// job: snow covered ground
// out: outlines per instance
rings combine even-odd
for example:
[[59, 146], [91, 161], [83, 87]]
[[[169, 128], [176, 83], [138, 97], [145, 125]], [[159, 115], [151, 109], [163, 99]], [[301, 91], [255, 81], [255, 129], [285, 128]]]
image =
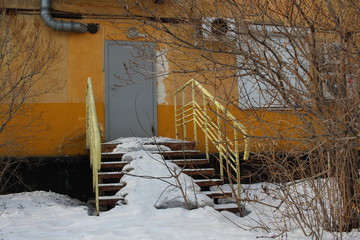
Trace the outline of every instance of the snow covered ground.
[[[142, 151], [136, 151], [123, 156], [129, 163], [124, 170], [129, 173], [123, 177], [121, 181], [126, 182], [127, 186], [117, 193], [125, 197], [125, 201], [109, 211], [101, 213], [99, 217], [91, 216], [92, 209], [85, 204], [65, 196], [50, 192], [40, 191], [6, 195], [0, 196], [0, 240], [76, 240], [80, 239], [113, 240], [121, 239], [142, 240], [181, 240], [213, 240], [224, 239], [228, 240], [253, 239], [270, 239], [279, 233], [271, 230], [278, 215], [274, 213], [274, 209], [265, 205], [253, 204], [247, 204], [246, 208], [248, 215], [241, 218], [232, 213], [226, 212], [219, 213], [211, 207], [212, 203], [208, 197], [199, 193], [199, 188], [193, 185], [191, 179], [185, 175], [180, 175], [177, 182], [171, 175], [172, 171], [176, 172], [180, 169], [175, 165], [164, 165], [160, 155], [152, 154]], [[300, 229], [292, 227], [290, 231], [278, 238], [287, 239], [312, 239], [305, 237]], [[262, 184], [254, 184], [247, 187], [247, 194], [260, 198], [265, 196]], [[359, 231], [354, 231], [343, 235], [343, 239], [360, 239]], [[185, 191], [190, 208], [197, 206], [200, 208], [189, 210], [185, 209], [186, 204], [183, 197]], [[322, 239], [334, 239], [333, 234], [325, 233]], [[260, 226], [268, 223], [269, 228]], [[267, 199], [268, 203], [273, 203], [271, 199]]]

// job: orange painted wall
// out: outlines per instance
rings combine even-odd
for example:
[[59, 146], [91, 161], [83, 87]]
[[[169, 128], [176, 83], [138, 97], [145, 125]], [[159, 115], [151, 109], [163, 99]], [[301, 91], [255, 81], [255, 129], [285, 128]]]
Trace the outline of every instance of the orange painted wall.
[[[23, 108], [24, 110], [14, 117], [4, 132], [0, 135], [0, 143], [6, 143], [5, 147], [0, 148], [0, 155], [41, 156], [58, 156], [86, 154], [85, 145], [85, 94], [87, 78], [92, 76], [95, 93], [99, 121], [103, 129], [104, 117], [104, 96], [103, 83], [104, 79], [103, 66], [103, 36], [101, 32], [97, 34], [84, 34], [61, 32], [57, 32], [41, 25], [43, 31], [51, 34], [55, 37], [57, 46], [60, 47], [60, 55], [58, 64], [54, 66], [51, 75], [45, 76], [39, 85], [45, 86], [55, 81], [58, 82], [55, 92], [41, 95], [36, 100], [24, 104]], [[34, 27], [30, 24], [37, 18], [41, 24], [40, 16], [18, 16], [30, 23], [29, 28]], [[5, 103], [0, 107], [6, 107]]]
[[[8, 148], [2, 149], [1, 155], [12, 154], [30, 156], [56, 156], [86, 154], [85, 145], [85, 91], [87, 78], [92, 76], [95, 93], [95, 100], [97, 104], [99, 122], [103, 131], [105, 114], [104, 97], [104, 40], [118, 40], [131, 41], [126, 35], [126, 30], [131, 26], [137, 26], [141, 32], [152, 32], [140, 23], [127, 19], [111, 22], [104, 20], [97, 20], [101, 27], [97, 34], [85, 34], [56, 32], [44, 26], [44, 30], [56, 34], [58, 43], [61, 47], [62, 59], [55, 69], [51, 79], [60, 79], [63, 85], [62, 89], [54, 93], [40, 96], [37, 102], [31, 105], [26, 119], [20, 117], [14, 120], [12, 126], [1, 137], [4, 142], [8, 137], [16, 135], [19, 141]], [[175, 137], [173, 95], [175, 89], [187, 81], [193, 76], [189, 74], [171, 74], [158, 83], [158, 136]], [[169, 64], [167, 71], [175, 71], [188, 66], [203, 68], [204, 61], [195, 62], [199, 53], [192, 51], [169, 51], [167, 46], [158, 44], [157, 51], [167, 49], [166, 60]], [[237, 98], [237, 90], [231, 88], [234, 80], [225, 78], [223, 89], [217, 88], [217, 83], [210, 82], [205, 86], [211, 92], [217, 95], [225, 93]], [[253, 118], [240, 114], [238, 119], [244, 119], [244, 126], [250, 126], [250, 131], [260, 136], [268, 134], [261, 127], [256, 128], [258, 122]], [[206, 81], [212, 78], [212, 74], [209, 72], [204, 75], [194, 75], [198, 80]], [[27, 119], [36, 118], [34, 124], [24, 131]], [[266, 113], [268, 119], [278, 118], [283, 121], [279, 114]], [[151, 41], [151, 38], [138, 38], [139, 41]], [[256, 143], [257, 148], [267, 148], [260, 144]], [[39, 18], [39, 16], [31, 16], [27, 18]], [[285, 128], [281, 123], [277, 128]], [[203, 142], [203, 138], [199, 135], [199, 141]], [[200, 143], [199, 148], [205, 148]], [[223, 61], [232, 61], [230, 58]], [[88, 20], [82, 22], [92, 22]]]
[[[86, 154], [85, 145], [85, 91], [87, 78], [92, 76], [99, 121], [103, 131], [104, 127], [105, 110], [104, 99], [104, 41], [108, 40], [133, 41], [126, 36], [127, 29], [132, 26], [137, 27], [141, 33], [147, 33], [149, 37], [140, 37], [135, 41], [153, 41], [152, 35], [163, 36], [159, 32], [146, 26], [142, 23], [125, 17], [126, 11], [111, 0], [95, 1], [78, 0], [74, 1], [66, 1], [58, 0], [53, 2], [53, 8], [57, 10], [80, 12], [85, 12], [89, 14], [100, 14], [104, 13], [117, 14], [121, 16], [110, 20], [102, 19], [75, 20], [85, 23], [91, 22], [101, 24], [98, 34], [86, 34], [57, 32], [42, 25], [44, 31], [49, 32], [56, 37], [58, 45], [61, 46], [61, 53], [62, 57], [48, 81], [59, 80], [62, 84], [62, 88], [54, 93], [40, 96], [36, 103], [28, 103], [29, 109], [26, 114], [19, 116], [0, 137], [1, 142], [8, 141], [11, 137], [18, 141], [7, 148], [0, 149], [0, 155], [6, 155], [13, 154], [27, 156], [56, 156]], [[296, 145], [300, 142], [287, 140], [269, 141], [265, 137], [275, 135], [280, 138], [299, 138], [299, 130], [293, 127], [300, 122], [293, 114], [285, 111], [281, 112], [261, 112], [239, 111], [235, 109], [230, 109], [250, 131], [252, 135], [259, 136], [251, 141], [254, 150], [263, 151], [267, 150], [286, 151], [290, 145]], [[233, 87], [235, 80], [219, 70], [215, 73], [217, 78], [223, 80], [222, 87], [218, 89], [219, 83], [208, 79], [214, 79], [214, 73], [209, 71], [203, 74], [170, 74], [162, 79], [158, 78], [158, 136], [175, 137], [174, 118], [174, 104], [172, 94], [176, 88], [184, 83], [192, 77], [207, 83], [206, 88], [215, 95], [225, 94], [237, 100], [237, 89]], [[195, 70], [206, 68], [206, 61], [199, 61], [200, 52], [182, 49], [172, 49], [164, 44], [158, 44], [155, 49], [159, 52], [164, 51], [165, 61], [167, 65], [166, 73], [180, 71], [185, 67], [190, 67]], [[173, 12], [167, 10], [176, 8], [169, 6], [167, 2], [172, 4], [177, 1], [165, 1], [164, 5], [149, 4], [163, 17], [180, 16], [189, 16], [191, 7]], [[40, 1], [35, 1], [18, 0], [9, 2], [7, 7], [14, 8], [38, 8]], [[173, 25], [169, 24], [170, 28], [178, 32], [190, 27], [181, 24]], [[41, 22], [40, 17], [36, 14], [32, 16], [24, 16], [28, 21], [32, 21], [36, 18]], [[222, 56], [224, 61], [235, 61]], [[262, 123], [258, 120], [261, 114]], [[217, 43], [208, 43], [214, 45]]]
[[[0, 148], [0, 155], [39, 156], [57, 156], [86, 154], [85, 143], [85, 94], [87, 78], [92, 77], [95, 99], [97, 104], [98, 118], [101, 130], [104, 132], [105, 113], [104, 94], [105, 75], [104, 70], [104, 42], [108, 40], [131, 41], [126, 35], [126, 30], [131, 26], [138, 23], [132, 20], [124, 20], [112, 22], [105, 20], [99, 20], [95, 21], [101, 25], [98, 34], [57, 32], [42, 25], [43, 30], [56, 36], [57, 44], [61, 49], [61, 57], [51, 73], [51, 76], [47, 76], [42, 84], [47, 84], [48, 81], [58, 81], [60, 88], [53, 93], [45, 94], [38, 97], [35, 102], [24, 104], [24, 111], [13, 119], [7, 129], [0, 136], [0, 141], [9, 143], [6, 147]], [[173, 118], [169, 112], [172, 107], [165, 104], [158, 105], [159, 136], [174, 137]], [[41, 23], [40, 16], [26, 16], [26, 21], [31, 22], [37, 18]], [[164, 94], [168, 96], [173, 91], [166, 86]], [[139, 27], [140, 31], [145, 31], [140, 24]], [[148, 39], [141, 38], [140, 41], [148, 41]], [[165, 79], [165, 86], [170, 83]], [[92, 22], [89, 20], [81, 22]]]

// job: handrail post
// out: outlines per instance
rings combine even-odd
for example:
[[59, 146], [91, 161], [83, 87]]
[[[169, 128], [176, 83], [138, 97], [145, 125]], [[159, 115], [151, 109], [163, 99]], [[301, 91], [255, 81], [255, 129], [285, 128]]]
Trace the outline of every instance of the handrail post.
[[192, 101], [193, 115], [193, 119], [194, 135], [194, 139], [196, 143], [197, 141], [197, 127], [195, 117], [196, 119], [195, 103], [195, 85], [193, 81], [192, 83]]
[[[218, 146], [221, 146], [222, 139], [221, 126], [220, 115], [218, 106], [216, 106], [217, 123], [218, 127]], [[221, 179], [224, 179], [224, 174], [223, 157], [223, 151], [221, 147], [218, 147], [219, 151], [219, 155], [220, 173]]]
[[236, 169], [237, 187], [237, 201], [239, 204], [241, 193], [241, 183], [240, 166], [239, 151], [239, 147], [237, 130], [235, 128], [234, 130], [235, 148], [235, 153], [236, 165]]
[[183, 133], [183, 137], [186, 141], [187, 136], [186, 131], [186, 125], [185, 112], [184, 108], [185, 106], [185, 95], [184, 88], [181, 93], [182, 93], [182, 110], [183, 108], [182, 113], [182, 125]]
[[244, 154], [243, 158], [244, 160], [248, 160], [250, 153], [250, 145], [248, 136], [244, 135]]
[[177, 111], [177, 96], [178, 95], [174, 94], [174, 112], [175, 128], [175, 133], [176, 139], [180, 138], [178, 136], [178, 125], [177, 120], [178, 116]]
[[89, 123], [90, 125], [88, 115], [89, 111], [88, 94], [89, 88], [88, 90], [88, 86], [87, 84], [86, 93], [86, 149], [90, 149], [90, 145], [89, 132]]
[[204, 93], [203, 96], [203, 109], [205, 118], [204, 123], [205, 140], [206, 157], [209, 162], [209, 151], [208, 134], [208, 118], [207, 116], [206, 118], [207, 114], [206, 97]]

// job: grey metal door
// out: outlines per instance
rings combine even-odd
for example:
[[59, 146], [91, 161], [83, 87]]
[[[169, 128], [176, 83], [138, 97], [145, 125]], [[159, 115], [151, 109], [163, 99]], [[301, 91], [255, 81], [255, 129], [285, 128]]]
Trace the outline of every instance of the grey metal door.
[[106, 62], [105, 111], [105, 118], [106, 124], [105, 129], [107, 141], [122, 137], [127, 137], [132, 136], [141, 137], [156, 136], [157, 132], [156, 104], [156, 91], [155, 68], [155, 52], [153, 43], [145, 42], [106, 41]]

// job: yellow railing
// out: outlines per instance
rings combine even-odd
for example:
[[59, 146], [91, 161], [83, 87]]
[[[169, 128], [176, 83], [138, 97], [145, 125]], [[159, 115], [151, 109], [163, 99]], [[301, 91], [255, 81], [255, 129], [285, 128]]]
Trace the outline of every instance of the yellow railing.
[[[204, 134], [205, 147], [207, 159], [209, 160], [209, 141], [215, 146], [219, 154], [220, 174], [223, 179], [225, 170], [230, 180], [235, 180], [237, 183], [238, 196], [240, 196], [240, 155], [242, 152], [243, 159], [247, 160], [249, 156], [249, 151], [250, 145], [247, 131], [245, 127], [222, 105], [196, 80], [191, 79], [174, 93], [175, 121], [176, 137], [189, 140], [193, 137], [193, 140], [198, 141], [198, 128], [202, 130]], [[190, 88], [190, 92], [185, 90]]]
[[101, 160], [101, 141], [96, 109], [93, 91], [91, 78], [88, 78], [86, 94], [86, 148], [90, 150], [90, 163], [92, 168], [93, 182], [93, 190], [95, 194], [96, 214], [99, 215], [99, 199], [98, 176], [98, 172], [100, 168]]

